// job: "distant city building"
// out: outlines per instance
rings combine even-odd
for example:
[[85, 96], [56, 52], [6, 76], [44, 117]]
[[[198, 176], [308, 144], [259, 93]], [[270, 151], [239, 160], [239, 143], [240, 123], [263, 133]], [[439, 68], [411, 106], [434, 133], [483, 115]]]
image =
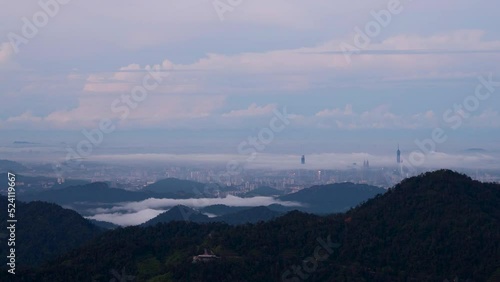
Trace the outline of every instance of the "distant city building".
[[301, 164], [305, 164], [305, 155], [302, 155], [301, 160]]
[[401, 152], [399, 146], [399, 145], [398, 143], [397, 158], [397, 162], [398, 164], [402, 163], [401, 158]]
[[364, 160], [363, 167], [365, 168], [369, 168], [370, 164], [369, 166], [369, 162], [367, 159], [365, 162]]

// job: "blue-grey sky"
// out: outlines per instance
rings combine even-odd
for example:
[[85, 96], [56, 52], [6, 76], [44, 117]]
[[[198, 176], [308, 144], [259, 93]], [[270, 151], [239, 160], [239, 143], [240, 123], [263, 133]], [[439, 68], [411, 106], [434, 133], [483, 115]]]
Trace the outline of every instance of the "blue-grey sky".
[[[416, 139], [429, 138], [436, 127], [445, 128], [450, 138], [436, 150], [460, 150], [476, 146], [497, 151], [500, 123], [500, 78], [500, 35], [499, 2], [492, 0], [475, 2], [462, 0], [422, 1], [401, 0], [347, 1], [320, 0], [308, 1], [291, 0], [253, 1], [203, 0], [148, 1], [43, 0], [39, 1], [4, 1], [0, 15], [0, 137], [5, 144], [18, 139], [43, 142], [76, 142], [82, 138], [81, 130], [99, 128], [99, 122], [109, 117], [117, 127], [102, 146], [110, 146], [124, 135], [135, 144], [161, 144], [174, 147], [186, 143], [196, 153], [208, 143], [207, 151], [230, 151], [248, 136], [267, 126], [276, 111], [286, 106], [290, 121], [282, 135], [276, 134], [274, 150], [326, 153], [336, 150], [379, 153], [400, 143], [412, 149]], [[117, 108], [125, 105], [121, 99], [142, 84], [150, 69], [162, 71], [161, 83], [147, 91], [146, 97], [128, 108], [126, 118]], [[495, 82], [483, 87], [484, 99], [473, 100], [481, 77]], [[478, 100], [468, 108], [459, 109], [454, 106]]]

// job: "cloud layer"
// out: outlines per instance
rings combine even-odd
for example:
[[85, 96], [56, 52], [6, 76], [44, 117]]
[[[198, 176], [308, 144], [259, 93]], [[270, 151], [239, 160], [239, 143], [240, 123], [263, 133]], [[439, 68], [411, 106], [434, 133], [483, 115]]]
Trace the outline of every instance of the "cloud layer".
[[227, 197], [221, 198], [182, 199], [157, 199], [153, 198], [138, 202], [132, 202], [126, 203], [110, 208], [100, 208], [93, 211], [95, 215], [86, 218], [109, 222], [122, 226], [135, 225], [141, 224], [155, 217], [165, 211], [174, 206], [181, 205], [187, 206], [193, 208], [201, 208], [212, 205], [223, 205], [239, 207], [245, 207], [268, 206], [272, 204], [279, 204], [285, 206], [296, 207], [302, 204], [294, 202], [280, 201], [270, 197], [263, 197], [241, 198], [229, 195]]

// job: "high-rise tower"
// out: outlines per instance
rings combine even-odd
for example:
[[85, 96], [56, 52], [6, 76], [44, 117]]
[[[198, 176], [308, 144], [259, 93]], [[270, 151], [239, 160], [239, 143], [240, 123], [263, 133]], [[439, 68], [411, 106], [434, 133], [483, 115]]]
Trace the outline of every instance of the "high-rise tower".
[[305, 155], [302, 155], [301, 160], [301, 164], [305, 164]]
[[397, 156], [397, 162], [398, 164], [402, 163], [401, 160], [401, 152], [399, 147], [399, 143], [398, 145]]

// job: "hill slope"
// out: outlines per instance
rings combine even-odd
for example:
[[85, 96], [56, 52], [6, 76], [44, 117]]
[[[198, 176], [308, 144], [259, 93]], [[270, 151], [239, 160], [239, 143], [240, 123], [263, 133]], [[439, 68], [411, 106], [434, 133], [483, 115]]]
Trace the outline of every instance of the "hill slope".
[[349, 222], [344, 237], [344, 251], [338, 259], [359, 264], [358, 271], [364, 264], [382, 275], [398, 276], [398, 272], [403, 270], [410, 276], [418, 277], [419, 280], [432, 280], [436, 277], [446, 277], [451, 280], [457, 275], [460, 279], [469, 278], [483, 282], [500, 264], [500, 186], [496, 184], [484, 184], [473, 180], [466, 176], [447, 170], [442, 170], [405, 180], [386, 193], [347, 213], [346, 218]]
[[220, 216], [228, 214], [233, 213], [247, 209], [249, 208], [247, 207], [236, 207], [219, 204], [217, 205], [213, 205], [201, 208], [200, 211], [203, 213], [212, 214], [216, 216]]
[[1, 160], [0, 158], [0, 172], [6, 172], [17, 173], [26, 171], [27, 169], [25, 166], [20, 163], [14, 161], [6, 160]]
[[340, 212], [344, 212], [364, 201], [365, 201], [379, 194], [386, 193], [385, 189], [369, 185], [348, 183], [339, 183], [337, 184], [315, 186], [301, 190], [297, 192], [279, 197], [280, 200], [285, 201], [295, 201], [307, 204], [307, 207], [301, 207], [299, 210], [312, 213], [325, 214]]
[[269, 221], [283, 214], [272, 210], [271, 210], [266, 207], [247, 207], [237, 211], [220, 216], [211, 218], [194, 209], [184, 206], [175, 206], [169, 210], [142, 224], [142, 226], [153, 226], [159, 223], [168, 223], [174, 221], [185, 221], [201, 223], [216, 222], [223, 222], [228, 224], [235, 225], [250, 223], [256, 223], [260, 221]]
[[179, 205], [174, 207], [163, 213], [153, 218], [142, 224], [142, 226], [153, 226], [159, 223], [168, 223], [174, 221], [178, 221], [203, 222], [208, 222], [209, 217], [200, 213], [200, 212], [186, 206]]
[[218, 221], [227, 223], [232, 225], [236, 225], [250, 223], [256, 223], [260, 221], [268, 221], [273, 219], [283, 214], [269, 209], [265, 206], [261, 206], [257, 207], [249, 208], [233, 213], [228, 214], [218, 217], [214, 218], [210, 218], [211, 221]]
[[248, 197], [267, 196], [279, 196], [284, 194], [284, 191], [278, 190], [271, 187], [266, 186], [262, 186], [253, 190], [246, 193], [245, 193], [244, 197]]
[[[18, 222], [16, 224], [16, 254], [18, 266], [32, 266], [48, 260], [67, 251], [80, 246], [104, 231], [102, 229], [92, 224], [74, 211], [62, 208], [58, 205], [41, 202], [37, 202], [25, 203], [16, 201], [16, 218]], [[7, 211], [0, 213], [0, 219], [2, 223], [2, 234], [6, 231]], [[0, 253], [3, 257], [7, 257], [7, 244], [0, 244]], [[0, 206], [7, 207], [7, 198], [0, 195]]]
[[44, 191], [36, 193], [25, 194], [20, 198], [24, 201], [43, 201], [60, 204], [60, 205], [71, 204], [77, 202], [106, 203], [112, 203], [132, 201], [140, 201], [155, 196], [155, 194], [142, 192], [129, 191], [116, 188], [111, 188], [105, 183], [96, 182], [91, 184], [68, 187], [61, 189]]
[[177, 195], [177, 197], [187, 198], [202, 197], [208, 197], [213, 196], [215, 186], [207, 186], [206, 184], [193, 181], [176, 179], [177, 178], [166, 178], [168, 179], [161, 180], [154, 183], [145, 187], [144, 191], [152, 192], [160, 194], [165, 194]]

